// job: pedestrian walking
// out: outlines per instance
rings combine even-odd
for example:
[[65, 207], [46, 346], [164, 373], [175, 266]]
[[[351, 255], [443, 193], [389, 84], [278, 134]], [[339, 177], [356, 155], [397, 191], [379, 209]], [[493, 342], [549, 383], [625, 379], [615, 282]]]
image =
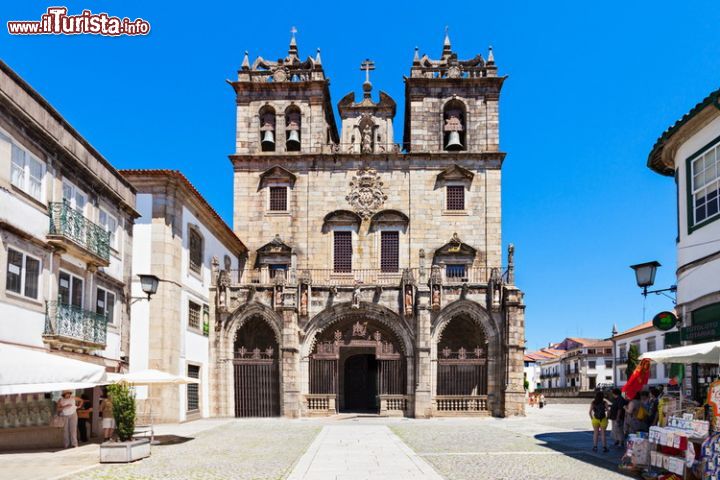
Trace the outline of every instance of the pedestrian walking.
[[615, 446], [620, 447], [624, 445], [625, 438], [624, 431], [624, 419], [625, 409], [624, 411], [625, 401], [619, 388], [614, 388], [612, 391], [614, 397], [610, 407], [609, 417], [612, 422], [612, 427], [611, 431]]
[[87, 394], [82, 394], [81, 397], [82, 402], [77, 410], [78, 422], [78, 429], [80, 442], [85, 443], [89, 441], [88, 428], [90, 422], [92, 410], [92, 405]]
[[78, 428], [78, 419], [77, 410], [78, 406], [82, 404], [82, 400], [74, 396], [71, 390], [62, 391], [62, 395], [57, 404], [57, 413], [66, 418], [63, 435], [63, 440], [64, 448], [74, 447], [78, 446], [77, 432]]
[[545, 405], [545, 399], [544, 394], [541, 393], [539, 397], [538, 405], [541, 410]]
[[104, 391], [100, 404], [100, 408], [102, 419], [103, 437], [104, 441], [111, 441], [116, 426], [113, 414], [113, 403], [111, 397]]
[[597, 391], [593, 400], [590, 405], [589, 414], [593, 430], [593, 445], [592, 450], [597, 452], [598, 438], [601, 440], [603, 447], [603, 452], [608, 452], [606, 440], [606, 430], [608, 423], [608, 406], [602, 391]]

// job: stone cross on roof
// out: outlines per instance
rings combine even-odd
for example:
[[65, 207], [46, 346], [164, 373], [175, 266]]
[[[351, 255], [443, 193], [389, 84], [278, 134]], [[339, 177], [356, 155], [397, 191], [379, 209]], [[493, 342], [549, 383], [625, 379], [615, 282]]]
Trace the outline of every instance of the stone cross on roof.
[[374, 70], [375, 70], [375, 66], [374, 62], [369, 59], [365, 59], [361, 64], [360, 68], [361, 70], [365, 70], [366, 74], [366, 78], [365, 83], [370, 83], [369, 78], [369, 71]]

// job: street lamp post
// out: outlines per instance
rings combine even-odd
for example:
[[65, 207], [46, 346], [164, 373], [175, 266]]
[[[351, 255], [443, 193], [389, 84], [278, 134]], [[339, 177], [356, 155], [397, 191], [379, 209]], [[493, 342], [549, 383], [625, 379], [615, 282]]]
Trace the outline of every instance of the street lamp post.
[[157, 276], [149, 274], [137, 274], [140, 279], [142, 291], [147, 294], [148, 302], [153, 294], [154, 295], [157, 291], [160, 280]]
[[662, 265], [656, 261], [652, 261], [629, 266], [635, 271], [637, 285], [643, 289], [642, 294], [645, 298], [649, 293], [660, 294], [667, 291], [676, 292], [677, 288], [676, 285], [672, 285], [668, 288], [649, 291], [648, 288], [654, 285], [657, 268]]

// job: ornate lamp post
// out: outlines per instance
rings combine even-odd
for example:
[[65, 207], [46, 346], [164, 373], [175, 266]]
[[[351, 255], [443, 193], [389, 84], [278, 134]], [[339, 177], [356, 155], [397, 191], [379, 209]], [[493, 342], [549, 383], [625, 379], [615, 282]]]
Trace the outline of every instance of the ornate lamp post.
[[668, 288], [648, 291], [648, 287], [652, 287], [654, 285], [657, 268], [662, 265], [656, 261], [652, 261], [629, 266], [635, 271], [637, 285], [643, 289], [642, 294], [645, 298], [650, 293], [660, 294], [667, 291], [676, 292], [677, 288], [675, 284]]
[[144, 293], [147, 294], [148, 301], [150, 300], [151, 296], [155, 294], [157, 291], [160, 280], [157, 276], [149, 274], [138, 274], [141, 283], [141, 287]]

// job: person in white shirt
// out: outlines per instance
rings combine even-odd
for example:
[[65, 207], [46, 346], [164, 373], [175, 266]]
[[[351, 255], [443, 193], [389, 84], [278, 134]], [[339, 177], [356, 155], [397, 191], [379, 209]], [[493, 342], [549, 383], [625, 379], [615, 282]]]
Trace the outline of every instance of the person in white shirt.
[[57, 414], [65, 418], [63, 437], [64, 448], [74, 447], [78, 447], [77, 432], [77, 426], [78, 422], [77, 409], [82, 403], [82, 399], [75, 397], [72, 391], [68, 390], [62, 392], [62, 396], [57, 403]]

